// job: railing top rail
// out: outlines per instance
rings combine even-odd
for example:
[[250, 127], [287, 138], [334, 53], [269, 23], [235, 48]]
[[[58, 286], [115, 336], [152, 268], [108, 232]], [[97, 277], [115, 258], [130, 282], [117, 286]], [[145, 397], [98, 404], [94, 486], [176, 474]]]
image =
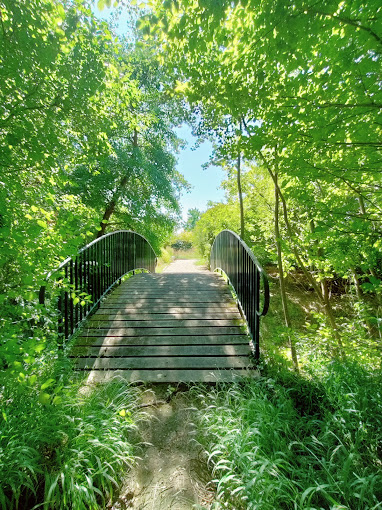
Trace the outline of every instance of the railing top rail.
[[143, 235], [131, 230], [118, 230], [116, 231], [110, 232], [94, 240], [78, 250], [76, 254], [72, 256], [68, 257], [62, 262], [59, 265], [59, 266], [49, 272], [45, 278], [45, 281], [48, 281], [53, 274], [59, 271], [65, 267], [65, 265], [69, 263], [73, 258], [73, 256], [77, 256], [92, 246], [103, 240], [108, 237], [120, 233], [131, 233], [140, 236], [144, 240], [145, 240], [152, 250], [155, 255], [155, 251], [150, 243]]

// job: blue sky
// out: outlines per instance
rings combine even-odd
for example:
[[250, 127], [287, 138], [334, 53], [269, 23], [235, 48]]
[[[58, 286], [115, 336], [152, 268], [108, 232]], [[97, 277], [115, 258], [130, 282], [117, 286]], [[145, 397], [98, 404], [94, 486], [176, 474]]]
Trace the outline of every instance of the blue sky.
[[192, 187], [191, 191], [183, 196], [180, 201], [183, 211], [183, 217], [186, 218], [188, 209], [195, 208], [202, 210], [206, 209], [208, 201], [220, 201], [224, 199], [224, 191], [219, 188], [221, 182], [226, 176], [225, 172], [220, 168], [211, 166], [204, 170], [201, 166], [208, 161], [212, 151], [212, 146], [210, 142], [205, 142], [198, 147], [193, 149], [196, 140], [191, 133], [191, 129], [186, 125], [184, 125], [176, 130], [179, 137], [187, 141], [187, 147], [181, 151], [178, 157], [178, 163], [177, 168], [179, 172], [183, 174]]
[[[187, 125], [184, 125], [176, 130], [178, 136], [187, 142], [187, 146], [178, 154], [178, 162], [177, 169], [186, 179], [192, 187], [189, 193], [184, 193], [180, 201], [184, 219], [186, 218], [188, 209], [197, 208], [202, 211], [206, 210], [208, 201], [218, 202], [224, 200], [224, 191], [219, 188], [221, 182], [226, 176], [225, 172], [219, 168], [215, 167], [209, 167], [205, 171], [201, 166], [208, 161], [212, 152], [212, 146], [210, 142], [205, 142], [196, 148], [194, 148], [196, 140], [192, 135], [191, 130]], [[95, 1], [94, 10], [95, 16], [108, 21], [114, 9], [105, 8], [102, 12], [98, 10]], [[127, 17], [122, 14], [118, 21], [118, 27], [116, 30], [117, 35], [124, 35], [127, 28]]]

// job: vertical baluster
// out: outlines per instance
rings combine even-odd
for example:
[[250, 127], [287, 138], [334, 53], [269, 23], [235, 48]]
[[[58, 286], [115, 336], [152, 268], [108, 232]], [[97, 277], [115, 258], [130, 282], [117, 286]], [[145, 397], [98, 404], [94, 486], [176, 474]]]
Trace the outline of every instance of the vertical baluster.
[[124, 266], [123, 271], [125, 275], [128, 271], [128, 248], [127, 244], [128, 240], [127, 232], [124, 232], [123, 235], [124, 240], [123, 244]]
[[107, 270], [108, 278], [108, 287], [110, 287], [112, 282], [112, 235], [109, 235], [107, 239], [107, 254], [108, 266]]
[[113, 234], [110, 240], [110, 249], [111, 255], [110, 259], [111, 271], [110, 270], [111, 278], [111, 285], [113, 285], [115, 280], [114, 281], [115, 263], [115, 258], [114, 260], [115, 254], [114, 246], [115, 238], [115, 234]]
[[121, 233], [118, 233], [118, 278], [120, 278], [122, 273], [122, 256], [121, 252], [122, 248], [122, 240]]
[[260, 318], [259, 314], [260, 308], [260, 272], [256, 266], [256, 268], [255, 277], [256, 275], [255, 284], [256, 307], [255, 309], [256, 311], [254, 319], [255, 325], [254, 324], [256, 340], [255, 347], [255, 359], [259, 359], [260, 350], [259, 349], [260, 324]]
[[69, 308], [69, 317], [70, 321], [69, 332], [69, 336], [73, 333], [74, 329], [74, 301], [73, 294], [75, 294], [74, 278], [74, 274], [73, 261], [72, 258], [69, 263], [69, 279], [70, 285]]
[[135, 233], [133, 235], [132, 233], [133, 241], [133, 248], [134, 246], [133, 253], [133, 271], [137, 268], [138, 260], [138, 255], [137, 257], [138, 252], [137, 247], [137, 237]]
[[[83, 253], [81, 252], [78, 256], [78, 268], [77, 266], [78, 274], [78, 283], [80, 291], [80, 293], [84, 293], [83, 274]], [[83, 316], [83, 305], [82, 307], [80, 303], [79, 310], [79, 320], [81, 323]], [[83, 296], [81, 296], [80, 299], [83, 300]]]
[[58, 298], [57, 304], [58, 314], [58, 347], [59, 349], [63, 349], [65, 331], [64, 330], [64, 318], [63, 314], [64, 310], [63, 311], [64, 305], [65, 295], [64, 291], [60, 291]]
[[99, 248], [98, 247], [99, 253], [99, 257], [100, 271], [99, 275], [100, 283], [100, 292], [99, 296], [100, 298], [103, 294], [105, 289], [104, 284], [104, 238], [103, 238], [98, 242]]
[[99, 297], [99, 269], [98, 252], [99, 244], [97, 241], [97, 243], [93, 245], [93, 257], [95, 262], [94, 264], [94, 268], [95, 288], [95, 302], [98, 301]]
[[117, 280], [118, 270], [118, 259], [117, 246], [117, 242], [118, 234], [115, 234], [114, 239], [114, 282], [118, 281]]
[[[90, 276], [90, 252], [91, 248], [87, 248], [85, 252], [84, 267], [84, 274], [86, 281], [86, 285], [87, 293], [90, 297], [90, 300], [92, 300], [92, 284]], [[85, 315], [86, 317], [89, 312], [90, 308], [91, 304], [90, 305], [89, 300], [88, 298], [86, 306]]]
[[[69, 323], [68, 302], [68, 292], [66, 289], [64, 297], [64, 332], [65, 338], [68, 338], [69, 334]], [[65, 284], [67, 287], [68, 283], [68, 267], [66, 264], [65, 269]]]
[[[90, 306], [93, 306], [95, 302], [95, 292], [94, 263], [94, 245], [89, 247], [88, 254], [88, 271], [90, 292], [92, 297], [92, 305]], [[90, 307], [89, 310], [90, 312]]]
[[[78, 264], [78, 256], [76, 256], [74, 260], [74, 281], [76, 292], [77, 298], [78, 296], [80, 300], [81, 299], [79, 296], [80, 290], [79, 285]], [[74, 328], [77, 328], [79, 321], [79, 309], [80, 305], [78, 302], [75, 306], [75, 311], [74, 309], [75, 314], [74, 319]]]
[[100, 250], [100, 241], [99, 241], [95, 243], [95, 250], [96, 270], [96, 282], [97, 296], [96, 300], [97, 302], [100, 298], [101, 294], [101, 269]]
[[251, 321], [250, 325], [251, 329], [251, 333], [254, 341], [255, 347], [256, 349], [256, 309], [257, 305], [256, 294], [256, 267], [252, 260], [250, 260], [251, 274]]

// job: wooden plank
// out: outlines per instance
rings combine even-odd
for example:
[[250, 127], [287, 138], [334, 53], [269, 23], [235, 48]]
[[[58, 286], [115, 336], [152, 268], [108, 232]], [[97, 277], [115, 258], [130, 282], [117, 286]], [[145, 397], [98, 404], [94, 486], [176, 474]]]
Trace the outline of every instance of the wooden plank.
[[242, 325], [242, 319], [236, 319], [170, 319], [142, 320], [117, 319], [111, 320], [100, 320], [97, 318], [91, 318], [87, 323], [87, 328], [125, 328], [123, 327], [132, 328], [172, 328], [215, 327], [238, 326]]
[[145, 357], [142, 359], [138, 357], [120, 358], [76, 358], [76, 366], [83, 369], [87, 368], [96, 370], [113, 369], [137, 369], [141, 370], [174, 369], [209, 369], [213, 370], [217, 368], [247, 368], [251, 365], [249, 356], [242, 357], [234, 356], [227, 356], [223, 357]]
[[207, 300], [206, 301], [218, 299], [220, 301], [221, 298], [226, 298], [224, 299], [233, 298], [231, 294], [227, 292], [218, 292], [214, 291], [206, 292], [187, 292], [189, 291], [179, 292], [174, 291], [166, 293], [159, 291], [146, 292], [142, 292], [131, 290], [130, 292], [122, 293], [112, 293], [113, 298], [122, 300], [126, 298], [153, 299], [151, 298], [173, 299], [177, 299], [177, 297], [181, 297], [184, 299], [193, 298], [197, 298], [198, 302], [199, 301]]
[[183, 308], [177, 306], [171, 307], [162, 306], [158, 305], [153, 308], [148, 308], [140, 306], [137, 307], [130, 305], [125, 306], [122, 302], [121, 306], [115, 305], [102, 306], [97, 313], [106, 315], [111, 314], [123, 313], [128, 314], [133, 314], [141, 316], [144, 315], [155, 315], [164, 313], [185, 314], [190, 314], [192, 315], [205, 313], [210, 314], [216, 313], [217, 314], [235, 314], [240, 313], [237, 307], [230, 306], [221, 308], [217, 307], [213, 308], [205, 307], [200, 302], [200, 306], [194, 308], [187, 306]]
[[184, 320], [192, 320], [201, 319], [212, 320], [219, 319], [232, 320], [241, 318], [239, 311], [233, 311], [228, 313], [214, 312], [205, 312], [203, 309], [195, 313], [155, 313], [152, 311], [147, 311], [140, 313], [135, 311], [129, 313], [121, 311], [114, 311], [107, 313], [103, 308], [92, 316], [94, 320], [105, 321], [116, 320], [155, 321], [159, 321], [172, 319], [177, 320], [181, 319]]
[[125, 298], [115, 298], [109, 297], [105, 303], [111, 304], [109, 303], [117, 304], [115, 303], [128, 304], [133, 304], [155, 305], [160, 304], [170, 306], [175, 306], [181, 303], [189, 304], [192, 303], [197, 303], [199, 304], [204, 302], [208, 305], [213, 303], [217, 305], [224, 303], [236, 304], [232, 297], [224, 296], [219, 297], [215, 297], [209, 300], [205, 298], [205, 299], [198, 298], [198, 296], [192, 297], [176, 297], [169, 298], [163, 297], [156, 297], [134, 298], [130, 296]]
[[183, 292], [181, 291], [190, 292], [230, 292], [228, 285], [223, 286], [211, 285], [177, 285], [175, 282], [173, 285], [163, 286], [159, 285], [155, 285], [139, 286], [135, 285], [127, 286], [123, 288], [118, 288], [112, 292], [119, 294], [126, 294], [132, 291], [147, 292], [153, 292], [151, 291], [167, 293], [176, 292]]
[[227, 335], [242, 334], [245, 332], [243, 327], [230, 327], [225, 326], [221, 327], [206, 327], [160, 328], [111, 328], [107, 329], [91, 328], [84, 329], [81, 333], [81, 337], [88, 336], [100, 336], [107, 337], [108, 335], [115, 336], [133, 336], [137, 337], [142, 336], [175, 336], [179, 335], [182, 336], [189, 335], [187, 336], [214, 335], [218, 334], [221, 335]]
[[137, 305], [131, 304], [124, 305], [124, 303], [116, 304], [104, 302], [97, 313], [118, 313], [116, 312], [127, 313], [152, 314], [163, 313], [200, 313], [204, 311], [211, 313], [238, 313], [238, 307], [234, 304], [223, 304], [193, 303], [183, 304], [183, 308], [179, 303], [170, 306], [162, 304], [163, 305], [157, 305], [153, 308], [147, 308], [143, 303], [138, 303]]
[[114, 379], [118, 380], [122, 379], [132, 383], [148, 382], [156, 383], [160, 382], [173, 383], [183, 382], [186, 383], [194, 383], [203, 382], [208, 383], [225, 382], [229, 383], [238, 382], [245, 379], [254, 379], [260, 376], [259, 372], [255, 369], [229, 370], [197, 370], [151, 370], [147, 371], [143, 370], [109, 370], [91, 371], [87, 381], [88, 384], [93, 384], [109, 382]]
[[165, 346], [148, 345], [144, 346], [140, 345], [120, 346], [121, 345], [105, 346], [75, 347], [72, 351], [70, 357], [76, 357], [80, 356], [85, 357], [132, 357], [136, 356], [140, 357], [187, 356], [248, 356], [251, 352], [248, 342], [247, 344], [241, 345], [193, 345], [175, 346], [171, 345]]
[[236, 335], [221, 335], [199, 336], [143, 336], [137, 337], [125, 336], [90, 336], [86, 337], [82, 336], [78, 337], [76, 346], [87, 346], [92, 345], [97, 346], [106, 345], [104, 346], [119, 345], [160, 345], [203, 345], [207, 344], [211, 345], [238, 344], [249, 344], [249, 337], [241, 333]]

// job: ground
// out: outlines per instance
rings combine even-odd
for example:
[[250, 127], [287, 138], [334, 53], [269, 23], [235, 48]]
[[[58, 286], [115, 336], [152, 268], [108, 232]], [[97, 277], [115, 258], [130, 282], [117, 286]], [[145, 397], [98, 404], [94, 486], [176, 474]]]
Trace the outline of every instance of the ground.
[[196, 441], [194, 421], [196, 417], [195, 401], [191, 401], [187, 387], [177, 387], [164, 384], [156, 384], [142, 391], [142, 400], [139, 405], [144, 412], [143, 417], [140, 421], [138, 430], [140, 445], [138, 452], [139, 460], [127, 475], [117, 501], [108, 508], [112, 510], [189, 510], [193, 508], [210, 509], [214, 498], [214, 489], [204, 453]]

